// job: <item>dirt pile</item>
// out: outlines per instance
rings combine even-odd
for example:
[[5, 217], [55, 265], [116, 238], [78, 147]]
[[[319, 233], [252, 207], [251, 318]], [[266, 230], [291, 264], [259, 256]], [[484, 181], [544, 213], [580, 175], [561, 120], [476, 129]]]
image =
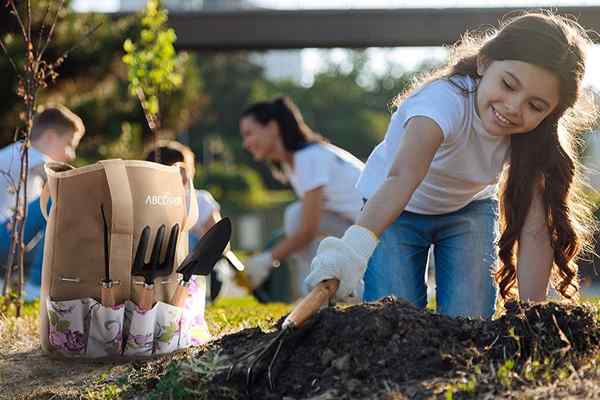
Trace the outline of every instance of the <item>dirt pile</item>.
[[[409, 397], [419, 397], [419, 383], [430, 378], [455, 376], [460, 371], [471, 372], [475, 364], [484, 368], [501, 365], [506, 359], [513, 359], [517, 368], [533, 360], [552, 360], [554, 368], [566, 362], [576, 363], [578, 359], [597, 350], [600, 342], [600, 325], [590, 309], [582, 306], [559, 305], [552, 303], [534, 305], [518, 303], [508, 303], [506, 315], [494, 321], [487, 321], [452, 318], [417, 309], [406, 302], [385, 297], [381, 301], [342, 309], [328, 308], [321, 311], [302, 328], [286, 339], [273, 370], [276, 377], [276, 388], [270, 392], [264, 375], [258, 375], [249, 395], [241, 395], [255, 399], [378, 399], [388, 387], [407, 388]], [[250, 329], [223, 338], [213, 345], [233, 360], [246, 353], [269, 342], [276, 333], [264, 333], [257, 329]], [[227, 385], [245, 392], [245, 375], [248, 365], [246, 360], [235, 371], [231, 380], [226, 382], [225, 374], [219, 374], [213, 381], [215, 388]], [[258, 364], [257, 371], [264, 371], [266, 364]]]

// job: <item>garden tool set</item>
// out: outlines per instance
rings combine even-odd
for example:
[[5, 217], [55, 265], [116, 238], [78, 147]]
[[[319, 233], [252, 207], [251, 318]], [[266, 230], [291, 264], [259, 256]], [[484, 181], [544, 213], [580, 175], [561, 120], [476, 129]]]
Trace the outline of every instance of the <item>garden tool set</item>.
[[[207, 284], [200, 278], [190, 287], [184, 307], [169, 305], [178, 286], [177, 269], [189, 253], [188, 235], [198, 218], [196, 194], [193, 185], [180, 167], [135, 160], [108, 159], [78, 169], [64, 163], [50, 162], [43, 165], [47, 179], [40, 195], [40, 211], [46, 221], [40, 300], [40, 343], [44, 353], [64, 357], [82, 358], [148, 356], [204, 343], [210, 339], [204, 315]], [[77, 346], [64, 339], [67, 334], [69, 338], [77, 338]], [[174, 330], [174, 335], [163, 335]]]
[[154, 303], [154, 287], [155, 279], [159, 277], [169, 276], [172, 272], [175, 261], [176, 247], [179, 231], [179, 224], [175, 224], [172, 228], [170, 234], [164, 261], [160, 263], [160, 255], [166, 229], [165, 225], [161, 225], [157, 231], [152, 250], [149, 263], [145, 263], [146, 251], [150, 239], [151, 229], [149, 226], [145, 226], [142, 232], [134, 259], [132, 275], [144, 277], [144, 286], [137, 304], [141, 310], [148, 310], [152, 308]]
[[295, 332], [327, 302], [334, 296], [339, 284], [338, 279], [330, 279], [321, 282], [298, 304], [284, 320], [277, 335], [264, 346], [256, 349], [244, 355], [235, 361], [229, 369], [226, 380], [230, 380], [237, 365], [246, 359], [251, 360], [246, 371], [245, 376], [246, 389], [250, 392], [252, 384], [258, 374], [255, 368], [266, 364], [266, 378], [270, 389], [273, 390], [276, 377], [273, 373], [273, 368], [284, 343]]
[[231, 235], [231, 223], [229, 218], [224, 218], [219, 221], [204, 234], [197, 244], [194, 249], [184, 260], [177, 270], [178, 273], [182, 274], [182, 278], [170, 303], [179, 307], [183, 306], [186, 298], [190, 279], [192, 275], [207, 276], [213, 269], [216, 263], [224, 256], [223, 253], [229, 242]]

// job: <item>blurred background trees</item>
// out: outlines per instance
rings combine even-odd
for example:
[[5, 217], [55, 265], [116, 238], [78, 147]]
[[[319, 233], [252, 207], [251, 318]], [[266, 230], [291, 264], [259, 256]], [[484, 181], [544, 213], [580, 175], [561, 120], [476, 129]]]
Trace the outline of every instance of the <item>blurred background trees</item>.
[[[297, 102], [308, 124], [335, 144], [344, 148], [364, 160], [384, 134], [390, 114], [389, 102], [410, 83], [411, 73], [394, 68], [382, 75], [372, 75], [366, 66], [364, 51], [347, 50], [345, 66], [330, 61], [309, 86], [294, 81], [268, 80], [261, 66], [255, 63], [248, 52], [208, 53], [179, 52], [178, 59], [183, 84], [160, 99], [161, 137], [178, 139], [193, 148], [199, 165], [196, 183], [211, 189], [218, 200], [235, 206], [268, 204], [273, 197], [265, 195], [267, 190], [283, 188], [272, 177], [267, 167], [255, 163], [242, 147], [238, 127], [238, 116], [250, 103], [285, 94], [290, 96]], [[75, 164], [82, 165], [106, 158], [140, 158], [145, 144], [151, 142], [151, 133], [139, 102], [128, 93], [127, 67], [122, 60], [124, 53], [122, 45], [126, 39], [138, 37], [142, 27], [139, 14], [118, 18], [100, 14], [80, 14], [64, 11], [55, 38], [48, 50], [49, 59], [75, 44], [87, 27], [103, 23], [92, 37], [72, 52], [61, 68], [58, 83], [42, 93], [40, 103], [63, 103], [83, 118], [87, 133], [80, 146]], [[20, 111], [15, 92], [17, 81], [6, 59], [1, 57], [0, 65], [0, 146], [11, 142]], [[12, 54], [24, 54], [9, 32], [14, 32], [10, 16], [0, 13], [0, 34], [6, 41]], [[40, 20], [50, 0], [32, 0], [35, 17]]]

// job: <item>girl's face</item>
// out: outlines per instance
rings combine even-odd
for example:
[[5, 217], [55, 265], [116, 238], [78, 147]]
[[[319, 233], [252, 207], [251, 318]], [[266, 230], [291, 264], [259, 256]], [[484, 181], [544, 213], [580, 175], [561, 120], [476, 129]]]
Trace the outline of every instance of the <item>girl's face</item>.
[[558, 78], [552, 73], [545, 69], [525, 62], [509, 60], [498, 61], [494, 60], [486, 60], [479, 58], [478, 63], [478, 73], [482, 77], [477, 92], [477, 112], [487, 132], [494, 136], [507, 136], [515, 134], [527, 133], [535, 128], [555, 109], [559, 102], [560, 86]]
[[244, 149], [251, 153], [255, 160], [260, 161], [277, 160], [282, 147], [277, 123], [273, 120], [264, 125], [259, 122], [252, 116], [246, 116], [241, 118], [239, 123]]

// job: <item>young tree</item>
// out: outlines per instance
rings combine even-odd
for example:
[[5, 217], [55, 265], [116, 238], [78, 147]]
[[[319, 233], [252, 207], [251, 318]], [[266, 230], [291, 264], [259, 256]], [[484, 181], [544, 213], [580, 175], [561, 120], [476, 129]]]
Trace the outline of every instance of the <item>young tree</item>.
[[148, 0], [142, 19], [142, 28], [138, 41], [134, 42], [130, 39], [126, 39], [123, 46], [126, 53], [122, 60], [128, 67], [128, 76], [130, 93], [138, 98], [142, 106], [148, 125], [153, 133], [153, 138], [155, 145], [158, 138], [158, 133], [161, 127], [159, 100], [160, 95], [168, 93], [181, 85], [182, 79], [178, 66], [183, 62], [181, 58], [177, 56], [173, 44], [176, 39], [175, 31], [167, 26], [168, 12], [162, 8], [158, 0]]

